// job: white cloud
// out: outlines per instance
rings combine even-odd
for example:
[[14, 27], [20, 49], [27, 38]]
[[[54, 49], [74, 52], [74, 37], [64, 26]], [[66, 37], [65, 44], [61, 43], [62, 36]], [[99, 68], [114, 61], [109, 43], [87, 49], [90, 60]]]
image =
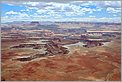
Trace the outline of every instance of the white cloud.
[[81, 6], [87, 6], [92, 5], [92, 1], [74, 1], [69, 3], [72, 5]]
[[[29, 14], [18, 12], [10, 11], [6, 13], [7, 15], [3, 17], [2, 16], [2, 21], [10, 22], [11, 21], [18, 21], [25, 20], [31, 17], [28, 15]], [[8, 15], [10, 16], [7, 16]]]
[[118, 15], [115, 14], [112, 16], [116, 17]]
[[[28, 0], [31, 2], [40, 2], [38, 1], [43, 2], [50, 2], [63, 3], [67, 3], [75, 1], [73, 0]], [[14, 0], [3, 0], [5, 1], [1, 1], [4, 2], [14, 2]], [[74, 0], [77, 1], [82, 1], [80, 0]], [[26, 0], [21, 0], [24, 1], [28, 1]], [[20, 1], [18, 0], [18, 2], [22, 2]], [[16, 0], [15, 1], [16, 3]]]
[[26, 11], [31, 11], [28, 9], [26, 9]]
[[104, 7], [106, 8], [109, 7], [116, 8], [120, 8], [121, 6], [121, 1], [95, 1], [93, 4], [99, 7], [105, 8]]
[[[83, 20], [96, 21], [94, 20], [99, 21], [104, 21], [102, 20], [107, 21], [107, 20], [110, 21], [114, 19], [113, 17], [113, 19], [107, 18], [109, 19], [105, 18], [102, 18], [98, 19], [93, 16], [88, 16], [91, 18], [82, 18], [84, 15], [89, 13], [90, 14], [94, 14], [94, 12], [99, 11], [103, 11], [101, 10], [105, 8], [108, 13], [114, 13], [112, 14], [118, 13], [122, 12], [121, 11], [120, 5], [121, 7], [120, 1], [74, 1], [74, 2], [72, 1], [68, 2], [65, 0], [66, 3], [61, 3], [57, 1], [58, 2], [50, 2], [52, 1], [47, 2], [43, 1], [45, 2], [16, 2], [18, 3], [14, 2], [9, 2], [9, 4], [23, 6], [24, 6], [28, 9], [23, 10], [19, 10], [22, 12], [18, 12], [12, 11], [6, 12], [6, 15], [14, 15], [13, 18], [13, 20], [20, 20], [24, 19], [33, 20], [37, 20], [35, 19], [39, 20], [42, 19], [47, 20], [47, 19], [49, 20], [54, 18], [55, 20], [57, 17], [57, 21], [59, 17], [59, 20], [67, 19], [65, 17], [67, 16], [72, 18], [68, 20]], [[32, 13], [34, 14], [29, 15], [25, 12], [28, 12], [32, 10], [33, 9], [37, 11], [35, 12]], [[77, 16], [78, 17], [79, 15], [79, 18], [73, 18], [73, 16]], [[8, 17], [8, 18], [12, 19], [12, 16]], [[7, 17], [5, 17], [3, 18], [8, 20]], [[92, 4], [93, 8], [89, 7], [90, 6], [91, 6]], [[85, 6], [86, 7], [81, 7], [81, 6]], [[60, 19], [61, 18], [63, 19]]]
[[84, 12], [89, 12], [94, 10], [90, 8], [89, 8], [82, 8], [81, 11]]
[[28, 14], [24, 13], [19, 13], [19, 17], [29, 17]]
[[37, 12], [39, 14], [44, 13], [48, 10], [41, 9], [38, 9]]
[[109, 7], [115, 7], [113, 8], [120, 7], [121, 7], [121, 2], [119, 1], [105, 1], [105, 5]]
[[[82, 5], [82, 6], [95, 5], [99, 7], [107, 7], [120, 8], [121, 6], [121, 1], [88, 1], [74, 0], [76, 1], [72, 0], [47, 0], [49, 1], [45, 0], [40, 0], [40, 2], [36, 2], [36, 0], [32, 2], [29, 0], [31, 2], [27, 2], [17, 1], [19, 2], [13, 1], [6, 0], [2, 1], [2, 3], [6, 3], [10, 4], [21, 5], [34, 7], [38, 7], [42, 8], [47, 6], [51, 6], [54, 2], [54, 4], [57, 3], [57, 5], [61, 6], [59, 5], [62, 4], [67, 4], [79, 6]], [[65, 3], [62, 3], [63, 2]]]
[[83, 8], [78, 11], [79, 12], [84, 12], [84, 15], [87, 11], [90, 15], [91, 14], [95, 11], [97, 10], [95, 9], [87, 8]]
[[[6, 15], [9, 15], [21, 17], [28, 17], [28, 14], [19, 12], [11, 11], [7, 12], [6, 11]], [[23, 11], [25, 10], [20, 10]]]
[[32, 6], [32, 7], [40, 5], [39, 4], [39, 2], [24, 2], [23, 4], [28, 6]]
[[109, 13], [120, 13], [122, 11], [119, 9], [109, 7], [105, 10]]
[[26, 9], [22, 10], [19, 11], [23, 12], [29, 12], [31, 10], [29, 9]]
[[9, 4], [7, 5], [13, 6], [13, 4]]
[[87, 6], [92, 5], [103, 8], [111, 7], [114, 8], [120, 8], [121, 6], [121, 1], [73, 1], [75, 2], [71, 2], [71, 4], [79, 6]]
[[[13, 2], [8, 3], [11, 4], [15, 4], [25, 6], [29, 8], [30, 9], [34, 9], [38, 10], [39, 9], [48, 10], [52, 10], [56, 12], [74, 12], [72, 11], [76, 12], [80, 12], [79, 11], [83, 12], [90, 11], [88, 12], [93, 13], [95, 11], [99, 11], [103, 10], [101, 9], [105, 7], [108, 8], [108, 7], [115, 8], [113, 7], [120, 8], [121, 6], [121, 5], [120, 1], [81, 1], [77, 0], [79, 1], [70, 1], [69, 4], [66, 0], [65, 2], [67, 3], [61, 3], [58, 1], [52, 2], [54, 1], [51, 2], [50, 0], [48, 3], [44, 1], [45, 2], [17, 2], [19, 3]], [[87, 6], [92, 5], [97, 7], [97, 9], [93, 9], [87, 8], [88, 9], [84, 8], [86, 9], [81, 9], [80, 5], [81, 6], [85, 6], [89, 7]]]
[[[58, 3], [53, 4], [55, 3], [49, 3], [47, 4], [50, 5], [52, 4], [52, 6], [49, 6], [43, 9], [37, 9], [37, 13], [40, 14], [44, 14], [44, 13], [54, 17], [58, 17], [62, 15], [62, 13], [67, 16], [75, 16], [80, 15], [81, 16], [85, 14], [84, 12], [88, 11], [88, 9], [81, 9], [81, 7], [79, 6], [72, 5], [61, 3], [62, 4]], [[81, 12], [81, 10], [82, 10], [82, 11]]]
[[21, 10], [19, 11], [24, 12], [28, 12], [32, 10], [28, 8], [27, 9]]
[[10, 11], [5, 13], [9, 15], [10, 14], [18, 14], [18, 12]]
[[20, 10], [21, 12], [25, 12], [25, 10]]
[[89, 15], [91, 16], [88, 17], [93, 18], [97, 17], [95, 16]]

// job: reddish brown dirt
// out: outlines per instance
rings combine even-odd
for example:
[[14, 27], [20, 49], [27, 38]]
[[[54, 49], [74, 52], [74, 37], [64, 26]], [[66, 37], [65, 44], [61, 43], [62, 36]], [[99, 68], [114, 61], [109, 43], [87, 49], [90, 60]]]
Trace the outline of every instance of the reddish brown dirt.
[[[121, 63], [120, 46], [117, 45], [121, 44], [117, 42], [115, 46], [115, 44], [104, 48], [106, 51], [102, 52], [100, 52], [96, 51], [100, 48], [98, 48], [91, 50], [86, 48], [87, 51], [88, 49], [88, 52], [84, 53], [86, 52], [77, 51], [69, 55], [57, 55], [54, 57], [49, 57], [46, 59], [40, 59], [42, 60], [37, 59], [27, 62], [13, 61], [10, 59], [19, 54], [9, 50], [4, 50], [2, 53], [2, 80], [11, 81], [19, 80], [22, 81], [44, 81], [76, 81], [74, 80], [81, 81], [95, 81], [97, 80], [120, 81], [121, 77], [120, 68]], [[5, 42], [2, 42], [2, 44], [6, 44]], [[8, 44], [10, 45], [11, 44], [12, 46], [12, 43]], [[2, 45], [3, 48], [4, 45]], [[110, 47], [113, 46], [113, 48]], [[85, 54], [87, 55], [82, 55]]]

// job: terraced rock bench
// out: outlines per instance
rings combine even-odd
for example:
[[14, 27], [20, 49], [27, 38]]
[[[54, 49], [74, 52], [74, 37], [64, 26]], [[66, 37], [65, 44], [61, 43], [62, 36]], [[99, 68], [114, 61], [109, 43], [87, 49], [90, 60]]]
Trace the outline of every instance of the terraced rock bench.
[[25, 62], [23, 61], [30, 61], [37, 58], [44, 57], [48, 54], [47, 53], [43, 54], [38, 54], [28, 57], [23, 58], [25, 57], [21, 58], [12, 59], [14, 60], [21, 61]]
[[[45, 53], [41, 53], [30, 56], [29, 57], [19, 58], [14, 59], [14, 60], [23, 61], [30, 61], [37, 58], [49, 56], [63, 54], [68, 54], [69, 53], [68, 49], [59, 45], [54, 43], [55, 42], [52, 42], [48, 43], [44, 45], [43, 45], [45, 49], [46, 47]], [[39, 48], [36, 46], [37, 49], [41, 49]], [[35, 47], [34, 45], [33, 47]]]

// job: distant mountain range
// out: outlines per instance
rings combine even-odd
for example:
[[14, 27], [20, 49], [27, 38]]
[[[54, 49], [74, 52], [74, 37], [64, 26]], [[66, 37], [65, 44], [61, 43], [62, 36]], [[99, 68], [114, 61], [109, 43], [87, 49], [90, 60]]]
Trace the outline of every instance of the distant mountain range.
[[109, 25], [110, 24], [114, 24], [121, 25], [121, 23], [116, 23], [112, 22], [114, 23], [110, 22], [84, 22], [70, 21], [62, 22], [58, 22], [54, 21], [56, 22], [48, 21], [13, 21], [15, 22], [11, 22], [1, 23], [4, 24], [19, 24], [26, 23], [37, 22], [41, 24], [47, 24], [60, 23], [64, 24], [65, 23], [77, 24], [81, 23], [90, 24], [105, 24]]
[[[112, 30], [110, 29], [116, 30], [120, 30], [121, 28], [121, 23], [114, 23], [100, 22], [67, 22], [69, 21], [65, 22], [53, 22], [47, 21], [43, 22], [39, 21], [30, 21], [32, 22], [28, 21], [14, 21], [16, 22], [11, 22], [2, 24], [1, 26], [1, 30], [9, 30], [13, 28], [16, 28], [22, 30], [44, 30], [42, 29], [52, 30], [56, 32], [57, 30], [64, 29], [77, 29], [77, 32], [79, 28], [79, 31], [83, 29], [85, 28], [86, 29], [97, 29], [95, 30], [103, 29]], [[68, 30], [71, 31], [73, 30]], [[82, 29], [80, 29], [81, 27]]]

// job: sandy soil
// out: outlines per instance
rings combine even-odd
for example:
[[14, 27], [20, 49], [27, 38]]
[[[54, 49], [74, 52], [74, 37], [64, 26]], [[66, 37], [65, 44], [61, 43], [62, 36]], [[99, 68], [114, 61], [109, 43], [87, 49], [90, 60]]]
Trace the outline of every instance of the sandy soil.
[[[23, 53], [24, 51], [20, 50], [13, 50], [9, 49], [9, 46], [15, 44], [15, 42], [2, 41], [2, 80], [11, 81], [18, 81], [16, 80], [25, 81], [33, 81], [51, 81], [73, 81], [77, 80], [82, 81], [120, 81], [121, 77], [120, 69], [121, 65], [121, 57], [120, 48], [121, 48], [120, 44], [121, 44], [120, 40], [117, 40], [110, 43], [105, 46], [89, 48], [85, 48], [76, 46], [77, 47], [72, 47], [72, 53], [64, 55], [58, 55], [51, 57], [36, 59], [33, 60], [28, 62], [12, 61], [11, 59], [15, 57], [16, 56], [20, 56], [20, 52]], [[30, 50], [26, 51], [25, 49], [25, 52], [25, 53], [29, 53], [29, 54], [33, 52], [34, 54], [34, 51]], [[17, 44], [21, 42], [17, 41], [16, 40], [16, 45]]]

